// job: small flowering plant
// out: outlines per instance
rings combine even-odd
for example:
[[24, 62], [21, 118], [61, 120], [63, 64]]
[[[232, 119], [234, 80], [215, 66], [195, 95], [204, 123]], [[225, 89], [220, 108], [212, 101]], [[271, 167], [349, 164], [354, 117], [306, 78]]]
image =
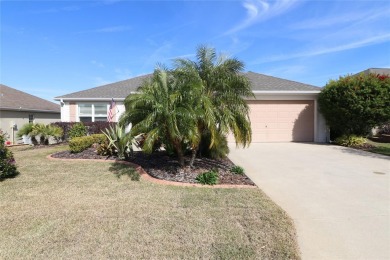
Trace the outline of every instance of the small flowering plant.
[[0, 130], [0, 181], [4, 180], [5, 178], [9, 178], [14, 177], [19, 174], [18, 170], [17, 169], [15, 160], [13, 154], [6, 146], [5, 138], [5, 134]]

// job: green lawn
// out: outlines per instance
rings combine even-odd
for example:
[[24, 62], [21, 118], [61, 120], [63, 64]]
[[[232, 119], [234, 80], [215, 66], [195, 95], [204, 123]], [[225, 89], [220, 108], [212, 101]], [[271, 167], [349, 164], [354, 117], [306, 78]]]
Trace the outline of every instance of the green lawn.
[[375, 146], [376, 147], [369, 151], [381, 154], [390, 156], [390, 143], [385, 143], [375, 142], [371, 140], [368, 140], [368, 143]]
[[300, 259], [292, 221], [286, 214], [258, 189], [231, 189], [164, 186], [143, 181], [131, 181], [127, 175], [118, 176], [113, 171], [116, 167], [110, 162], [71, 162], [48, 160], [44, 156], [67, 147], [56, 147], [40, 149], [28, 149], [24, 148], [13, 148], [20, 173], [16, 178], [0, 182], [0, 259], [146, 259]]

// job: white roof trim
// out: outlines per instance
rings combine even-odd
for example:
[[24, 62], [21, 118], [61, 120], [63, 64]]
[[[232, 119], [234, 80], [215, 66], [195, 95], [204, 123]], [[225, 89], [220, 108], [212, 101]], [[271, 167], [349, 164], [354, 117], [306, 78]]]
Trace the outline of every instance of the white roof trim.
[[[254, 95], [287, 95], [309, 95], [318, 94], [322, 91], [318, 90], [300, 91], [265, 91], [256, 90], [252, 91]], [[111, 101], [112, 98], [65, 98], [57, 97], [59, 98], [54, 98], [54, 100], [61, 101], [61, 100], [66, 101]], [[114, 101], [123, 101], [126, 99], [124, 98], [114, 98]], [[136, 94], [140, 92], [138, 92], [131, 92], [128, 94]]]
[[[54, 100], [61, 101], [61, 100], [64, 101], [110, 101], [113, 99], [111, 98], [54, 98]], [[123, 101], [126, 99], [124, 98], [113, 98], [115, 102], [116, 101]]]

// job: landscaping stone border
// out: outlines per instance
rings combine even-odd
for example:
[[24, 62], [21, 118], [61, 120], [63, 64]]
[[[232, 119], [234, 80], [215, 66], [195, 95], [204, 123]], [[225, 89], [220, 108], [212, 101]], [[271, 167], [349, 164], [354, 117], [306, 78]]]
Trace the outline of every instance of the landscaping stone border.
[[252, 188], [257, 188], [257, 186], [245, 185], [231, 185], [227, 184], [207, 185], [197, 184], [193, 183], [189, 183], [177, 182], [159, 179], [155, 178], [151, 176], [140, 166], [136, 164], [130, 162], [115, 160], [92, 159], [68, 159], [56, 158], [52, 157], [52, 153], [45, 157], [50, 160], [73, 161], [92, 161], [103, 162], [118, 163], [128, 165], [136, 169], [140, 174], [142, 178], [143, 179], [150, 182], [163, 185], [179, 186], [186, 187], [193, 187], [216, 188], [249, 188], [254, 189]]

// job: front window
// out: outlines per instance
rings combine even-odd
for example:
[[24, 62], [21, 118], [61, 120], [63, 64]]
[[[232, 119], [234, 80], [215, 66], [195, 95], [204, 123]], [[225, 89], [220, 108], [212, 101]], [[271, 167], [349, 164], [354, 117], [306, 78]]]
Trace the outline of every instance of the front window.
[[103, 121], [107, 121], [107, 104], [78, 104], [79, 108], [79, 121], [84, 123], [89, 122]]
[[94, 107], [94, 121], [107, 121], [107, 104], [95, 104]]
[[34, 115], [33, 114], [29, 114], [29, 123], [34, 123]]

